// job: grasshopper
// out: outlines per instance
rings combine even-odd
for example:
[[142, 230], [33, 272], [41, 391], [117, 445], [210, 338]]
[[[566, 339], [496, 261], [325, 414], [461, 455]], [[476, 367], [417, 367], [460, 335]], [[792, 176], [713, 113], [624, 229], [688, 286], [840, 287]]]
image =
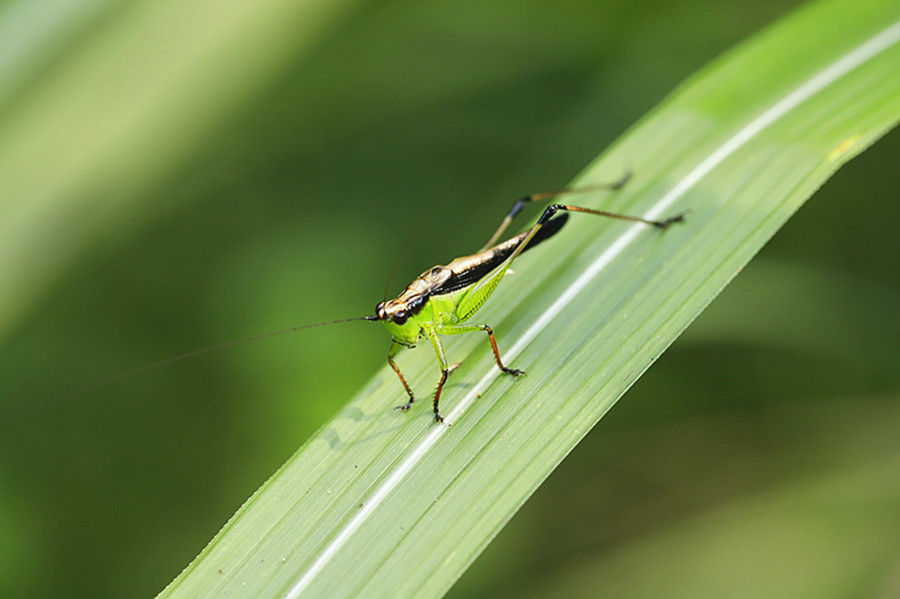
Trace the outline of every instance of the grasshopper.
[[396, 298], [380, 302], [374, 314], [360, 319], [381, 321], [392, 337], [392, 344], [388, 353], [388, 362], [397, 375], [408, 396], [408, 402], [395, 408], [405, 412], [411, 408], [415, 400], [414, 394], [394, 359], [402, 347], [412, 347], [425, 338], [432, 344], [442, 371], [433, 399], [433, 413], [436, 422], [444, 422], [439, 407], [441, 393], [450, 373], [450, 369], [440, 336], [482, 331], [487, 334], [497, 366], [501, 371], [514, 377], [524, 374], [522, 370], [510, 368], [503, 363], [493, 331], [489, 325], [466, 322], [489, 298], [506, 274], [513, 261], [523, 252], [532, 248], [559, 232], [567, 220], [569, 213], [576, 212], [647, 224], [660, 229], [667, 229], [672, 223], [684, 221], [684, 213], [657, 221], [576, 206], [556, 203], [548, 206], [530, 229], [501, 243], [494, 245], [526, 204], [563, 195], [591, 191], [620, 189], [630, 179], [630, 172], [615, 182], [572, 189], [567, 188], [526, 196], [516, 201], [495, 232], [478, 253], [457, 258], [446, 265], [437, 265], [423, 272]]

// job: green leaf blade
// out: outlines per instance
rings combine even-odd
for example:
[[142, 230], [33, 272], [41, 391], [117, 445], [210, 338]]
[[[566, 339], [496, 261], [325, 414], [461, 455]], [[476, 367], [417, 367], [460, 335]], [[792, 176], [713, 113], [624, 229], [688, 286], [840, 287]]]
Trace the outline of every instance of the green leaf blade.
[[492, 324], [507, 362], [529, 373], [516, 382], [496, 372], [484, 339], [479, 334], [446, 342], [449, 361], [464, 360], [445, 388], [444, 408], [449, 427], [432, 423], [426, 399], [438, 373], [429, 347], [400, 355], [400, 364], [421, 401], [406, 415], [391, 410], [403, 393], [387, 367], [267, 483], [163, 596], [235, 594], [258, 596], [398, 597], [442, 595], [570, 450], [827, 177], [895, 125], [900, 114], [900, 11], [890, 3], [826, 2], [803, 10], [698, 74], [583, 174], [576, 185], [614, 179], [628, 164], [638, 175], [619, 195], [585, 195], [584, 204], [657, 218], [690, 208], [689, 222], [666, 231], [573, 217], [560, 241], [521, 261], [475, 320]]

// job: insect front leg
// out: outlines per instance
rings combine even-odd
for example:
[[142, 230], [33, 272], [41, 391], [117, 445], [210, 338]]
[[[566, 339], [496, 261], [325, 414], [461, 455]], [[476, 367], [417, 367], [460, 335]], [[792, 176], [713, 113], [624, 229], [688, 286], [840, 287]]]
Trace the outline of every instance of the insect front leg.
[[392, 344], [388, 354], [388, 362], [397, 375], [408, 395], [409, 399], [407, 403], [403, 405], [394, 407], [395, 409], [399, 409], [405, 412], [411, 407], [414, 402], [414, 395], [405, 378], [393, 358], [403, 346], [403, 345], [395, 341]]
[[441, 369], [441, 376], [436, 389], [433, 402], [433, 408], [435, 421], [442, 424], [444, 420], [439, 411], [439, 402], [441, 393], [444, 385], [449, 375], [449, 369], [447, 360], [444, 351], [443, 346], [438, 335], [433, 332], [429, 331], [425, 333], [431, 342], [440, 363]]
[[491, 327], [486, 324], [466, 324], [464, 325], [454, 325], [442, 327], [440, 331], [444, 334], [459, 334], [469, 332], [483, 331], [487, 333], [494, 355], [496, 363], [502, 371], [515, 377], [525, 374], [523, 370], [509, 368], [504, 365], [500, 356], [498, 346]]

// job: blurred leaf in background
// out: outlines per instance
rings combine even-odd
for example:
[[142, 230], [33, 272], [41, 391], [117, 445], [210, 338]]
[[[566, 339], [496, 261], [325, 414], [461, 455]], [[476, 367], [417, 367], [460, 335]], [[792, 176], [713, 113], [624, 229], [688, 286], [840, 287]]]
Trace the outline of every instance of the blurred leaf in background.
[[[445, 2], [83, 2], [7, 2], [0, 7], [0, 547], [0, 596], [153, 596], [190, 560], [250, 493], [382, 363], [388, 342], [381, 330], [354, 323], [270, 340], [186, 361], [39, 407], [86, 384], [198, 347], [279, 328], [372, 312], [396, 266], [392, 291], [426, 267], [478, 248], [515, 197], [563, 184], [692, 71], [792, 8], [785, 2], [490, 2], [473, 5]], [[898, 343], [897, 160], [900, 142], [894, 132], [831, 180], [568, 459], [452, 591], [455, 596], [553, 596], [729, 595], [739, 587], [749, 596], [891, 596], [900, 587], [897, 509]], [[803, 586], [810, 572], [822, 572], [817, 586]], [[298, 395], [335, 401], [297, 404]], [[599, 522], [592, 512], [620, 515]]]

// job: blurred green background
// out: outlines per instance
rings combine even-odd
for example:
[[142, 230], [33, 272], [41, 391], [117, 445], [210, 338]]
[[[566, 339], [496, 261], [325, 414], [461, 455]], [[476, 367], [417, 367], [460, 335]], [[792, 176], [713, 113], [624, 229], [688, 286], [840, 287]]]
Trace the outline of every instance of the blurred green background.
[[[394, 293], [425, 268], [479, 248], [517, 196], [562, 185], [693, 71], [797, 5], [782, 1], [659, 1], [317, 2], [92, 1], [0, 4], [0, 597], [144, 597], [154, 595], [184, 567], [249, 495], [383, 364], [389, 341], [380, 325], [354, 323], [282, 336], [180, 362], [67, 397], [86, 385], [179, 353], [265, 331], [372, 312], [390, 279]], [[837, 174], [782, 231], [551, 477], [450, 593], [454, 597], [641, 596], [890, 597], [900, 594], [900, 280], [897, 239], [900, 139], [896, 131]]]

